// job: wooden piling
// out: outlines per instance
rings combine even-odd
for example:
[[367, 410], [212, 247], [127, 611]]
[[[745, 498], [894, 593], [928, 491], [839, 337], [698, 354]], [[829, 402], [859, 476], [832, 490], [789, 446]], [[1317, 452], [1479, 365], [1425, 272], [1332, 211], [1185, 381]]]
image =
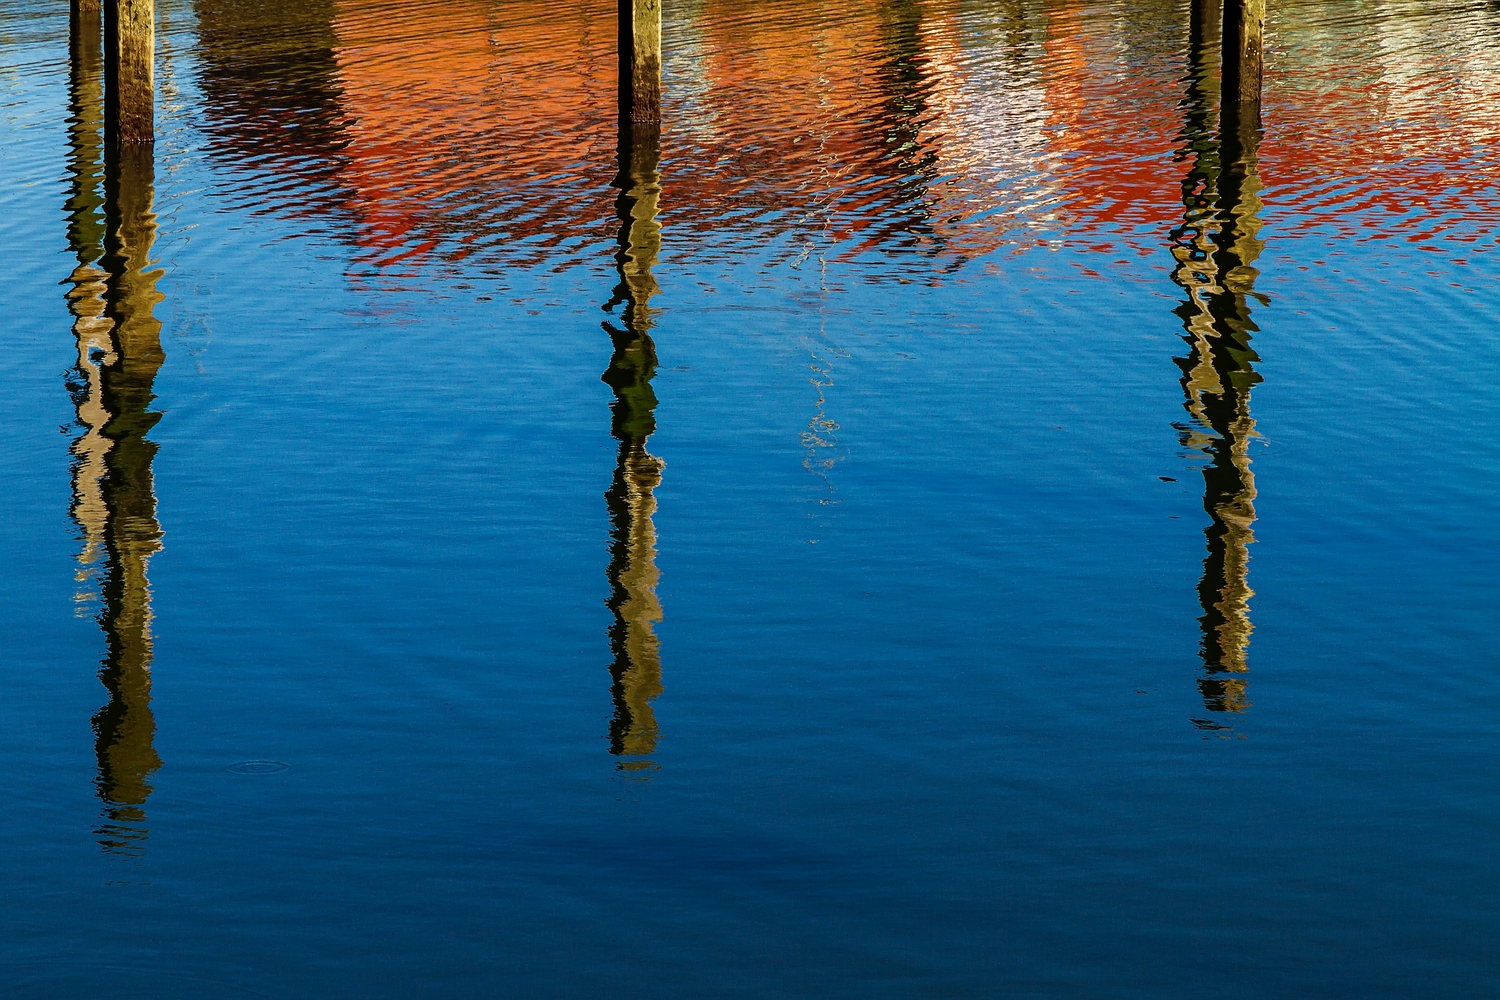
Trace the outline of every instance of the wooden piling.
[[661, 121], [660, 102], [661, 80], [661, 13], [660, 0], [618, 0], [619, 110], [621, 120], [640, 123], [655, 123]]
[[104, 0], [105, 122], [105, 137], [110, 142], [154, 142], [154, 0]]
[[1265, 0], [1225, 0], [1222, 43], [1223, 59], [1222, 91], [1224, 105], [1259, 105], [1261, 98], [1264, 57], [1263, 44], [1265, 13]]

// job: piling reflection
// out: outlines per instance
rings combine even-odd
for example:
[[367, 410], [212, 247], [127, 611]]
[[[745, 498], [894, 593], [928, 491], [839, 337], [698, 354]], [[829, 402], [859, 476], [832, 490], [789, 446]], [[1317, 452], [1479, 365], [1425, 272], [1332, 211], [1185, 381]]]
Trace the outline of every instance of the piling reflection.
[[881, 122], [882, 139], [907, 211], [896, 213], [882, 243], [899, 233], [907, 245], [919, 245], [934, 234], [925, 197], [938, 154], [925, 140], [921, 130], [929, 113], [928, 96], [934, 84], [923, 44], [923, 6], [915, 0], [885, 0], [877, 6], [880, 27], [882, 59], [879, 68], [879, 84], [885, 110]]
[[104, 317], [106, 275], [101, 265], [105, 238], [103, 191], [104, 156], [103, 152], [102, 31], [100, 8], [75, 0], [70, 9], [70, 115], [68, 129], [68, 161], [69, 193], [65, 205], [70, 248], [77, 262], [69, 278], [67, 296], [78, 358], [67, 379], [83, 434], [73, 442], [73, 517], [81, 529], [83, 544], [76, 573], [79, 602], [92, 601], [98, 562], [105, 547], [102, 526], [107, 520], [100, 488], [109, 441], [101, 434], [107, 417], [102, 408], [102, 383], [96, 358], [114, 354], [110, 321]]
[[68, 379], [82, 433], [74, 442], [72, 514], [83, 536], [77, 571], [80, 601], [99, 600], [106, 650], [99, 675], [110, 699], [92, 718], [98, 771], [95, 787], [104, 807], [98, 834], [106, 851], [138, 854], [146, 837], [144, 805], [151, 792], [150, 779], [161, 763], [154, 749], [154, 719], [150, 704], [152, 644], [148, 560], [161, 546], [151, 466], [157, 446], [144, 437], [160, 416], [150, 410], [154, 379], [164, 359], [154, 307], [162, 298], [155, 288], [161, 272], [150, 269], [150, 253], [155, 236], [153, 147], [135, 142], [105, 147], [100, 141], [102, 106], [95, 31], [75, 27], [70, 134], [72, 187], [67, 205], [69, 242], [78, 262], [69, 282], [68, 301], [74, 320], [77, 362]]
[[837, 491], [832, 478], [832, 472], [842, 456], [838, 455], [840, 425], [827, 411], [827, 391], [834, 386], [835, 358], [849, 356], [827, 337], [826, 322], [820, 329], [817, 340], [804, 343], [809, 355], [808, 367], [810, 374], [808, 380], [816, 393], [814, 413], [801, 433], [801, 444], [806, 453], [802, 465], [821, 481], [823, 496], [818, 499], [820, 504], [834, 504], [838, 502], [833, 496]]
[[617, 765], [623, 770], [643, 770], [656, 766], [646, 757], [656, 749], [658, 730], [651, 702], [662, 690], [659, 642], [653, 628], [663, 615], [656, 591], [657, 580], [654, 489], [660, 484], [664, 463], [646, 450], [647, 441], [655, 429], [656, 398], [651, 383], [658, 362], [651, 336], [650, 298], [659, 290], [651, 271], [660, 250], [660, 227], [656, 219], [661, 188], [658, 169], [661, 152], [658, 126], [625, 123], [620, 131], [617, 212], [621, 225], [616, 256], [619, 281], [605, 311], [623, 307], [617, 322], [604, 322], [614, 350], [603, 379], [614, 391], [612, 433], [619, 443], [614, 480], [605, 497], [611, 521], [608, 604], [615, 617], [608, 633], [614, 660], [611, 667], [614, 714], [610, 726], [610, 752], [625, 759]]
[[[1248, 451], [1256, 427], [1250, 412], [1250, 390], [1260, 379], [1252, 364], [1259, 360], [1249, 344], [1255, 328], [1249, 307], [1258, 273], [1254, 266], [1264, 244], [1258, 239], [1261, 184], [1257, 169], [1259, 109], [1254, 105], [1224, 107], [1216, 143], [1211, 123], [1214, 102], [1212, 4], [1195, 2], [1192, 8], [1191, 52], [1184, 109], [1183, 156], [1191, 163], [1182, 187], [1183, 221], [1173, 232], [1174, 279], [1188, 294], [1176, 311], [1183, 323], [1189, 355], [1178, 360], [1190, 420], [1178, 425], [1184, 447], [1204, 454], [1204, 507], [1211, 521], [1205, 529], [1207, 551], [1200, 585], [1203, 674], [1198, 683], [1208, 712], [1237, 713], [1249, 707], [1245, 677], [1252, 624], [1249, 615], [1248, 547], [1253, 541], [1256, 489]], [[1204, 718], [1195, 723], [1205, 729], [1224, 729], [1225, 725]]]

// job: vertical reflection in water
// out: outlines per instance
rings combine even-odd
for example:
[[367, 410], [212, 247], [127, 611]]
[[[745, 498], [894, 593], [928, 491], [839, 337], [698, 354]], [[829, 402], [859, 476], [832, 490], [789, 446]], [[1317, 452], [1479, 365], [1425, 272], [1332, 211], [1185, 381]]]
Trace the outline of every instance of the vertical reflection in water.
[[1218, 42], [1222, 21], [1222, 13], [1219, 0], [1190, 0], [1190, 72], [1204, 74], [1212, 83], [1217, 84], [1217, 78], [1212, 75], [1212, 67], [1208, 65], [1207, 52]]
[[922, 31], [922, 7], [919, 0], [885, 0], [879, 5], [884, 64], [880, 72], [880, 87], [885, 97], [883, 144], [898, 172], [896, 182], [902, 189], [902, 201], [911, 203], [910, 213], [899, 213], [893, 228], [918, 240], [932, 236], [925, 199], [928, 183], [936, 163], [936, 151], [923, 147], [921, 129], [926, 114], [931, 83], [926, 74], [927, 59], [923, 52]]
[[659, 181], [660, 139], [657, 125], [623, 123], [620, 129], [617, 213], [621, 223], [616, 260], [620, 280], [605, 311], [624, 305], [618, 323], [603, 323], [614, 347], [609, 366], [602, 378], [614, 391], [612, 433], [620, 444], [613, 482], [605, 497], [611, 520], [610, 560], [607, 572], [612, 589], [607, 603], [615, 618], [609, 632], [613, 661], [611, 668], [614, 714], [610, 727], [610, 753], [626, 758], [618, 766], [623, 770], [641, 770], [656, 767], [646, 756], [654, 751], [659, 733], [650, 702], [662, 691], [659, 643], [652, 624], [661, 620], [662, 610], [657, 596], [656, 539], [652, 518], [656, 507], [654, 494], [665, 464], [646, 450], [646, 442], [655, 428], [654, 411], [657, 401], [650, 383], [656, 368], [649, 300], [659, 289], [651, 272], [660, 248], [660, 226], [656, 220], [661, 189]]
[[100, 486], [109, 442], [101, 433], [108, 416], [101, 406], [102, 388], [99, 358], [114, 356], [110, 321], [104, 317], [105, 272], [99, 265], [104, 253], [102, 103], [102, 28], [100, 7], [82, 0], [74, 0], [70, 9], [70, 115], [68, 127], [69, 195], [65, 204], [68, 241], [77, 263], [69, 278], [67, 296], [77, 351], [77, 361], [66, 377], [83, 433], [74, 442], [72, 515], [81, 529], [83, 544], [76, 573], [79, 603], [94, 600], [93, 579], [104, 544], [104, 525], [107, 519]]
[[840, 443], [837, 434], [841, 425], [826, 412], [827, 400], [826, 391], [834, 386], [835, 358], [849, 356], [827, 337], [826, 321], [820, 325], [817, 341], [804, 340], [804, 346], [809, 352], [809, 382], [816, 392], [815, 411], [801, 435], [801, 443], [806, 452], [802, 466], [820, 479], [827, 495], [819, 499], [819, 504], [830, 505], [838, 502], [833, 496], [837, 491], [830, 475], [840, 458], [835, 451]]
[[145, 837], [143, 805], [150, 791], [149, 778], [160, 764], [153, 748], [154, 723], [149, 705], [150, 619], [146, 561], [160, 546], [150, 468], [154, 447], [143, 437], [157, 416], [147, 412], [153, 378], [163, 359], [154, 315], [156, 272], [146, 272], [155, 229], [152, 211], [153, 164], [150, 144], [132, 143], [106, 150], [102, 142], [101, 24], [99, 8], [76, 0], [72, 7], [69, 146], [70, 193], [66, 204], [69, 244], [77, 260], [67, 294], [78, 358], [68, 380], [82, 434], [74, 441], [72, 516], [80, 527], [82, 546], [78, 559], [79, 602], [91, 602], [100, 555], [106, 562], [99, 619], [106, 636], [106, 655], [99, 675], [111, 698], [92, 720], [98, 764], [97, 791], [104, 804], [104, 821], [98, 832], [106, 851], [137, 853]]
[[[1183, 322], [1189, 355], [1178, 360], [1190, 421], [1178, 425], [1184, 446], [1204, 454], [1204, 507], [1211, 520], [1205, 531], [1207, 549], [1200, 586], [1203, 674], [1198, 684], [1208, 712], [1237, 713], [1249, 707], [1245, 679], [1252, 626], [1249, 616], [1248, 547], [1253, 540], [1255, 486], [1248, 449], [1255, 432], [1249, 394], [1259, 378], [1252, 365], [1258, 358], [1249, 345], [1255, 327], [1248, 309], [1258, 271], [1253, 266], [1264, 244], [1259, 240], [1258, 106], [1223, 108], [1217, 155], [1210, 129], [1214, 73], [1207, 56], [1213, 41], [1210, 25], [1217, 4], [1194, 1], [1185, 113], [1184, 156], [1192, 163], [1183, 183], [1184, 223], [1173, 231], [1174, 279], [1189, 294], [1176, 311]], [[1203, 729], [1228, 728], [1210, 720], [1194, 720]]]
[[104, 804], [101, 842], [106, 850], [136, 854], [146, 837], [144, 804], [151, 791], [150, 778], [161, 762], [154, 749], [154, 720], [150, 705], [152, 643], [148, 559], [161, 548], [151, 465], [157, 446], [144, 437], [161, 415], [149, 410], [154, 379], [164, 359], [154, 307], [162, 298], [155, 288], [161, 272], [147, 269], [156, 228], [153, 210], [154, 162], [151, 144], [132, 143], [109, 147], [105, 154], [104, 187], [105, 212], [103, 318], [111, 344], [89, 349], [90, 383], [78, 411], [87, 430], [79, 442], [91, 442], [87, 456], [100, 455], [98, 470], [81, 459], [75, 479], [75, 515], [84, 526], [85, 546], [101, 540], [106, 556], [99, 621], [107, 641], [100, 676], [110, 699], [92, 718], [98, 767], [97, 792]]
[[[835, 497], [837, 490], [831, 473], [843, 456], [838, 453], [840, 424], [827, 413], [827, 391], [834, 386], [834, 375], [837, 359], [850, 357], [827, 335], [826, 316], [821, 315], [828, 292], [826, 281], [826, 263], [820, 253], [819, 330], [816, 339], [805, 339], [802, 344], [809, 352], [809, 382], [817, 393], [814, 412], [801, 436], [801, 444], [805, 451], [803, 467], [821, 480], [824, 495], [818, 498], [819, 505], [834, 505], [840, 502]], [[808, 516], [816, 518], [817, 511]]]
[[211, 153], [263, 164], [262, 168], [238, 179], [237, 196], [260, 210], [290, 202], [296, 215], [321, 218], [339, 211], [347, 195], [339, 181], [347, 140], [337, 53], [334, 0], [193, 0], [203, 118]]

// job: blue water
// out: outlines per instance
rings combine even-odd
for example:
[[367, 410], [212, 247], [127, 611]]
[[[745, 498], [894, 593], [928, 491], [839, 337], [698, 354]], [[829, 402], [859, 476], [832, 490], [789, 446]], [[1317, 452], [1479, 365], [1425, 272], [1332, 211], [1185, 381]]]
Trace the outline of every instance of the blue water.
[[1500, 402], [1498, 19], [1483, 3], [1274, 3], [1263, 127], [1221, 132], [1210, 43], [1193, 50], [1187, 7], [1026, 1], [666, 7], [664, 127], [620, 161], [613, 115], [613, 9], [513, 4], [158, 2], [158, 140], [146, 158], [108, 164], [87, 145], [88, 102], [69, 77], [67, 9], [17, 0], [0, 20], [0, 230], [4, 235], [0, 553], [0, 771], [9, 797], [0, 982], [19, 997], [1488, 996], [1500, 978], [1500, 678]]

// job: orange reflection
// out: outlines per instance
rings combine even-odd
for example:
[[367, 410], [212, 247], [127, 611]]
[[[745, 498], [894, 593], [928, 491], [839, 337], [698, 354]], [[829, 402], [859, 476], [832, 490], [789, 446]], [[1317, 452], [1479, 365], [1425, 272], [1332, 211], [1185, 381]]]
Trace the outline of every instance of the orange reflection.
[[[826, 260], [896, 253], [904, 265], [940, 272], [996, 250], [1065, 243], [1113, 253], [1154, 254], [1179, 211], [1174, 180], [1160, 167], [1176, 156], [1181, 46], [1189, 12], [1178, 4], [1111, 6], [1072, 0], [1003, 0], [977, 8], [951, 0], [859, 0], [813, 8], [786, 0], [727, 0], [678, 12], [666, 25], [665, 116], [674, 179], [673, 219], [685, 250], [711, 253], [719, 240], [780, 239], [770, 252], [790, 262], [815, 244]], [[616, 59], [614, 7], [594, 1], [562, 8], [536, 0], [427, 4], [310, 0], [295, 15], [305, 54], [280, 53], [304, 107], [270, 86], [274, 71], [227, 49], [232, 28], [254, 18], [247, 0], [198, 0], [212, 112], [235, 124], [215, 133], [306, 178], [306, 190], [282, 181], [257, 187], [257, 195], [297, 212], [310, 202], [338, 207], [367, 264], [386, 267], [473, 257], [557, 266], [592, 258], [612, 227], [598, 199], [612, 173]], [[1496, 25], [1477, 22], [1464, 40], [1433, 40], [1437, 14], [1397, 3], [1366, 19], [1331, 16], [1338, 5], [1309, 4], [1276, 10], [1260, 172], [1291, 232], [1319, 227], [1341, 237], [1406, 240], [1459, 252], [1492, 249], [1500, 200], [1495, 159], [1500, 137], [1500, 74], [1491, 67]], [[293, 16], [281, 2], [256, 9], [278, 24]]]

